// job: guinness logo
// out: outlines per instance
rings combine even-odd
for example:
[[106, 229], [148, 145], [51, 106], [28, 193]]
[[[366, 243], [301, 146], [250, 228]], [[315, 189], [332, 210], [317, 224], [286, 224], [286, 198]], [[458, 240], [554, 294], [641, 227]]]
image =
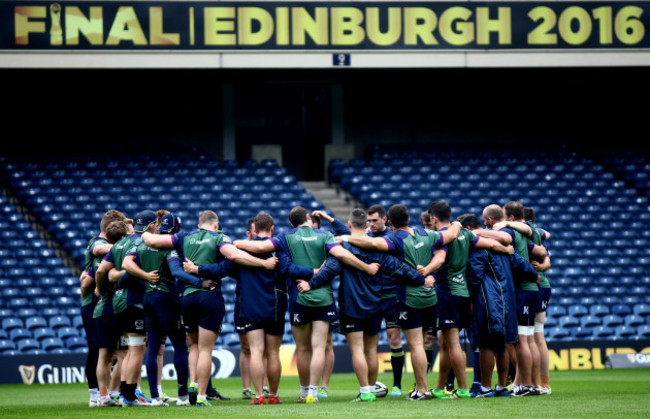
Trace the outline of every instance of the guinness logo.
[[29, 385], [33, 384], [36, 374], [36, 368], [33, 364], [32, 366], [20, 365], [18, 368], [22, 378], [24, 384]]

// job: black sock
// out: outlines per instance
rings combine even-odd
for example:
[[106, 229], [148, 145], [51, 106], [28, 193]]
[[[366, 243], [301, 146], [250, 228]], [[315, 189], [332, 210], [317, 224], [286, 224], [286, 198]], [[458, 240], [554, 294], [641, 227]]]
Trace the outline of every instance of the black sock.
[[403, 348], [399, 347], [401, 348], [395, 349], [391, 349], [391, 364], [393, 372], [394, 382], [393, 380], [393, 385], [401, 389], [401, 384], [402, 376], [404, 365], [404, 355]]

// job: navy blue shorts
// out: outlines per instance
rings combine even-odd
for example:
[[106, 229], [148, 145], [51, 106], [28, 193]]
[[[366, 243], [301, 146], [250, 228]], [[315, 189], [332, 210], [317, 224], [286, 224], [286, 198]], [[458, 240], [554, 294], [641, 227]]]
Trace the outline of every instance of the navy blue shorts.
[[182, 304], [183, 322], [188, 333], [193, 333], [197, 332], [199, 327], [212, 331], [218, 334], [221, 333], [221, 329], [225, 312], [225, 307], [222, 295], [218, 293], [206, 291], [198, 291], [183, 297]]
[[395, 296], [390, 298], [385, 298], [380, 300], [380, 311], [378, 315], [380, 319], [384, 319], [385, 321], [386, 329], [397, 328], [401, 327], [397, 323], [397, 318], [396, 313], [397, 301]]
[[89, 346], [93, 346], [94, 341], [93, 314], [96, 305], [96, 301], [92, 303], [81, 307], [80, 312], [82, 320], [83, 325]]
[[534, 326], [535, 313], [534, 309], [538, 306], [539, 291], [529, 291], [518, 289], [516, 289], [517, 312], [518, 326]]
[[238, 333], [240, 333], [240, 330], [245, 334], [251, 331], [258, 330], [263, 330], [265, 334], [277, 336], [279, 335], [283, 335], [285, 331], [285, 322], [284, 318], [279, 320], [261, 322], [247, 321], [245, 319], [241, 319], [240, 325], [240, 329], [237, 329]]
[[115, 315], [117, 321], [118, 331], [122, 334], [140, 334], [144, 335], [146, 333], [145, 328], [145, 317], [144, 310], [141, 308], [133, 305], [127, 307], [125, 310]]
[[422, 328], [425, 332], [433, 329], [435, 332], [437, 315], [437, 304], [426, 308], [415, 308], [408, 306], [402, 302], [398, 301], [397, 304], [397, 324], [403, 329], [409, 329]]
[[336, 305], [334, 302], [328, 306], [317, 307], [305, 306], [298, 303], [293, 304], [292, 312], [290, 314], [290, 325], [303, 325], [308, 324], [314, 321], [324, 321], [333, 322], [338, 319]]
[[381, 333], [382, 317], [376, 316], [365, 319], [357, 319], [341, 315], [339, 329], [339, 333], [344, 334], [355, 332], [362, 332], [368, 335], [375, 335]]
[[540, 287], [538, 294], [538, 304], [535, 309], [535, 313], [544, 312], [547, 310], [548, 304], [550, 300], [552, 292], [552, 288], [544, 288]]
[[471, 317], [470, 298], [466, 297], [458, 296], [442, 292], [438, 292], [437, 313], [437, 330], [456, 328], [460, 330], [470, 327], [471, 322]]
[[182, 322], [180, 298], [175, 294], [158, 290], [145, 293], [143, 300], [143, 306], [145, 317], [145, 326], [148, 331], [154, 331], [161, 335], [168, 336], [172, 335], [180, 330], [184, 330]]
[[120, 336], [115, 315], [111, 314], [107, 314], [93, 319], [93, 340], [96, 347], [101, 348], [107, 348], [113, 350], [117, 350], [120, 346]]

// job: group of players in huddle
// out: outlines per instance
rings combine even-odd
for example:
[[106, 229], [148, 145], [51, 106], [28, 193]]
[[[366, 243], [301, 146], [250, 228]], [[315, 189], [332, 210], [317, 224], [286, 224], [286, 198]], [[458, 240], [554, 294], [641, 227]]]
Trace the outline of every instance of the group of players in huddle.
[[[287, 311], [296, 348], [296, 361], [300, 385], [299, 403], [318, 403], [319, 383], [326, 369], [326, 349], [334, 322], [349, 344], [352, 364], [360, 386], [355, 402], [369, 402], [376, 399], [378, 367], [377, 347], [383, 321], [391, 351], [393, 386], [380, 395], [401, 396], [403, 363], [402, 333], [410, 351], [415, 383], [405, 399], [412, 400], [550, 394], [548, 358], [543, 326], [551, 289], [544, 273], [550, 266], [550, 258], [543, 243], [551, 234], [534, 226], [534, 211], [516, 202], [485, 207], [481, 221], [475, 214], [465, 214], [452, 221], [450, 206], [444, 201], [433, 202], [420, 218], [424, 228], [413, 227], [406, 205], [351, 210], [347, 224], [320, 211], [311, 214], [303, 207], [294, 207], [288, 215], [292, 228], [276, 234], [273, 217], [263, 211], [249, 220], [248, 238], [234, 241], [220, 231], [218, 215], [209, 209], [200, 213], [196, 230], [181, 231], [181, 218], [166, 210], [142, 211], [130, 220], [117, 210], [107, 211], [102, 218], [99, 235], [88, 243], [85, 269], [81, 276], [82, 312], [89, 348], [86, 369], [92, 407], [125, 406], [211, 405], [209, 399], [226, 399], [211, 386], [212, 353], [226, 314], [220, 279], [228, 276], [237, 280], [234, 319], [238, 332], [245, 336], [250, 350], [249, 368], [255, 394], [250, 404], [282, 404], [278, 394], [282, 368], [279, 356]], [[178, 398], [166, 397], [161, 388], [162, 355], [167, 337], [173, 346]], [[470, 389], [465, 375], [466, 361], [460, 342], [461, 329], [469, 335], [474, 357], [474, 379]], [[433, 348], [437, 339], [439, 350], [439, 373], [435, 388], [429, 389], [427, 376], [433, 363]], [[151, 399], [144, 398], [139, 385], [143, 363], [146, 368]], [[496, 364], [498, 383], [492, 388], [492, 375]], [[337, 302], [331, 284], [339, 279]], [[321, 228], [321, 221], [329, 221], [331, 229]]]

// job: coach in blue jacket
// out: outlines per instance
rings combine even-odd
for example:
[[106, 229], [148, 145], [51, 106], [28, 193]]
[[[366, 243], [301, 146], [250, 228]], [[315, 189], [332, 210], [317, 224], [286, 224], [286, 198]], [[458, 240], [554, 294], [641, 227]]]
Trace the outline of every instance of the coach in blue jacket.
[[[530, 263], [516, 253], [510, 255], [499, 253], [484, 249], [475, 249], [470, 252], [467, 269], [470, 291], [473, 298], [473, 321], [478, 334], [477, 341], [480, 351], [481, 391], [477, 393], [477, 397], [507, 396], [507, 377], [509, 361], [506, 345], [515, 344], [518, 339], [517, 317], [513, 271], [523, 280], [534, 282], [539, 280], [538, 274]], [[464, 227], [473, 230], [481, 230], [480, 222], [475, 215], [465, 215], [459, 219]], [[498, 384], [494, 390], [491, 386], [492, 376], [496, 357]]]

